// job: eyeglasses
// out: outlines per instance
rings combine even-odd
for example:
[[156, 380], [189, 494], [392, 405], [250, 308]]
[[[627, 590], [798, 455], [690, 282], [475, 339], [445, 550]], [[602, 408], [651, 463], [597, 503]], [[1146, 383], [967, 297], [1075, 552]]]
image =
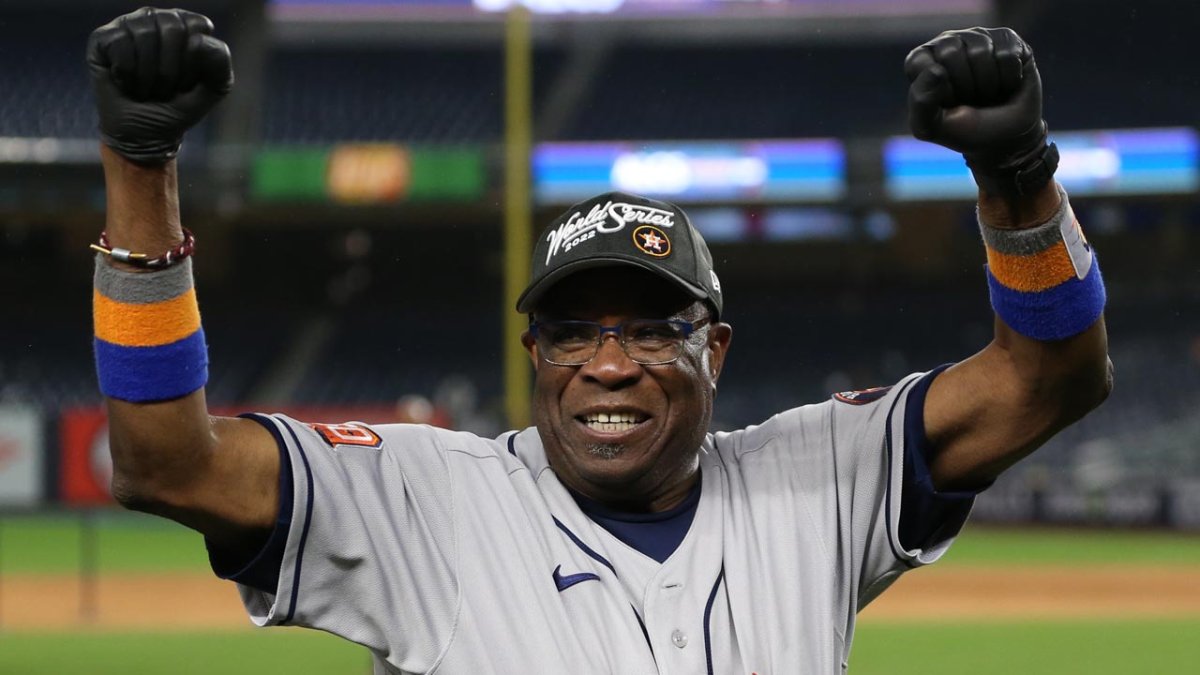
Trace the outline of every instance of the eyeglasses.
[[606, 333], [615, 333], [622, 349], [634, 362], [644, 365], [661, 365], [673, 362], [681, 355], [684, 343], [695, 332], [709, 323], [708, 317], [692, 322], [676, 320], [636, 319], [607, 327], [596, 322], [569, 320], [551, 320], [530, 323], [530, 332], [536, 341], [541, 358], [554, 365], [581, 366], [591, 361], [596, 355]]

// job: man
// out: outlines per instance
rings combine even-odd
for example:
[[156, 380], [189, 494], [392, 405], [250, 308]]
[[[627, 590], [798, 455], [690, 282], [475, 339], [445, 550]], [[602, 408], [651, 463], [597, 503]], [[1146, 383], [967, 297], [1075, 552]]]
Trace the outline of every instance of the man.
[[958, 533], [975, 495], [1009, 466], [1104, 400], [1112, 384], [1101, 315], [1105, 297], [1095, 260], [1052, 176], [1058, 158], [1041, 117], [1041, 85], [1030, 49], [1007, 28], [946, 32], [908, 56], [910, 122], [916, 135], [963, 152], [976, 177], [996, 320], [994, 341], [961, 363], [906, 377], [891, 388], [843, 393], [731, 433], [707, 434], [719, 376], [731, 343], [720, 283], [704, 241], [676, 206], [627, 194], [604, 194], [567, 210], [537, 241], [532, 280], [518, 306], [532, 321], [522, 339], [535, 369], [534, 427], [491, 439], [415, 425], [305, 424], [283, 416], [209, 417], [204, 398], [207, 356], [189, 268], [193, 238], [179, 223], [175, 155], [184, 131], [207, 113], [233, 84], [229, 53], [204, 17], [179, 10], [142, 9], [96, 30], [87, 50], [100, 116], [108, 199], [107, 230], [98, 248], [95, 303], [97, 369], [110, 414], [114, 494], [123, 505], [169, 517], [205, 535], [216, 572], [235, 581], [255, 623], [315, 626], [369, 647], [379, 673], [830, 673], [846, 668], [856, 613], [905, 570], [935, 561]]

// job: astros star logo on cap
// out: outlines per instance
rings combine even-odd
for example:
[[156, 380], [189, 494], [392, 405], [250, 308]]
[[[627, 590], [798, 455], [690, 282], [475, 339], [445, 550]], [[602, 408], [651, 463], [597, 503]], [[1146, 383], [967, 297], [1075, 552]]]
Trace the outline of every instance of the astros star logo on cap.
[[650, 255], [658, 257], [664, 257], [670, 254], [671, 244], [666, 234], [659, 228], [647, 225], [643, 225], [635, 229], [633, 233], [633, 241], [639, 250]]

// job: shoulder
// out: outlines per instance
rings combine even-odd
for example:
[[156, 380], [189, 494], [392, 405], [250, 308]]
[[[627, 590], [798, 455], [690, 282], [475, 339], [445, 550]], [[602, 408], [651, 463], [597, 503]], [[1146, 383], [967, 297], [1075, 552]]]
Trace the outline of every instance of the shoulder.
[[760, 423], [729, 432], [718, 432], [710, 436], [711, 444], [719, 456], [726, 462], [740, 462], [750, 457], [770, 451], [775, 448], [816, 447], [821, 445], [830, 427], [831, 403], [826, 401], [821, 403], [805, 405], [789, 409], [776, 414]]
[[339, 455], [351, 456], [372, 453], [387, 456], [394, 456], [402, 460], [428, 455], [440, 455], [457, 454], [479, 459], [490, 458], [496, 459], [508, 454], [504, 450], [503, 435], [498, 439], [483, 438], [474, 434], [421, 424], [373, 424], [361, 421], [325, 422], [301, 421], [282, 414], [255, 414], [249, 416], [265, 426], [274, 433], [279, 443], [294, 444], [304, 451], [323, 450]]
[[823, 449], [876, 422], [882, 424], [912, 386], [925, 373], [913, 373], [890, 385], [854, 391], [836, 392], [823, 402], [805, 405], [785, 410], [776, 414], [759, 424], [728, 432], [717, 432], [711, 436], [711, 442], [721, 456], [732, 461], [739, 461], [743, 458], [775, 447], [786, 448], [789, 453]]
[[906, 396], [913, 386], [926, 373], [917, 372], [907, 375], [894, 384], [865, 389], [839, 392], [832, 394], [829, 400], [835, 423], [857, 425], [881, 422], [891, 415], [898, 405], [902, 406]]
[[256, 414], [247, 416], [290, 437], [292, 441], [306, 448], [323, 448], [335, 451], [351, 450], [356, 448], [382, 450], [403, 446], [439, 446], [437, 429], [426, 425], [404, 424], [374, 424], [361, 421], [301, 421], [283, 414]]

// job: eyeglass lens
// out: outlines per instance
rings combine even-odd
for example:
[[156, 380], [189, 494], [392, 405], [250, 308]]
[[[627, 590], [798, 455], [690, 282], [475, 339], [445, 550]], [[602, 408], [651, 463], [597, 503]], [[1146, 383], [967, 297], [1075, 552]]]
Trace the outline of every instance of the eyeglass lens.
[[[686, 336], [685, 323], [666, 320], [630, 320], [618, 326], [619, 341], [626, 354], [634, 361], [646, 365], [662, 364], [675, 360], [681, 352]], [[550, 362], [565, 365], [582, 365], [595, 357], [601, 343], [602, 330], [600, 325], [594, 322], [572, 321], [551, 321], [538, 324], [538, 341], [544, 357]]]

